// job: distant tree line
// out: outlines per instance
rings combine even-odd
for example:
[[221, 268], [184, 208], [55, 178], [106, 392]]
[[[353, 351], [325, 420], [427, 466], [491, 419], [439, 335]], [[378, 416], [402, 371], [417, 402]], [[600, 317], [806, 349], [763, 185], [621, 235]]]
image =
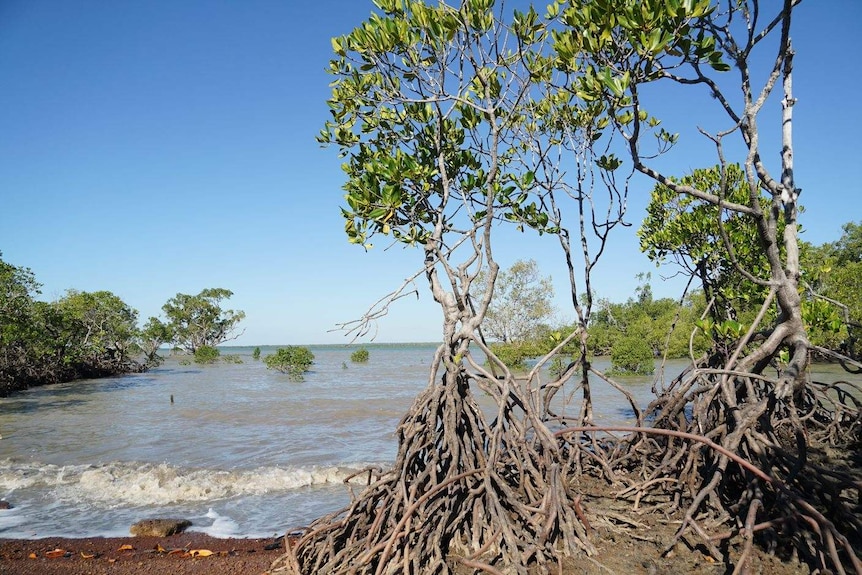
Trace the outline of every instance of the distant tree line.
[[233, 295], [229, 290], [217, 288], [204, 290], [196, 296], [178, 294], [163, 306], [167, 321], [151, 317], [142, 327], [138, 327], [138, 312], [110, 291], [85, 292], [72, 289], [56, 301], [46, 302], [37, 299], [41, 286], [30, 269], [12, 265], [4, 261], [0, 252], [0, 397], [24, 388], [85, 378], [95, 378], [143, 371], [161, 362], [157, 351], [166, 342], [193, 354], [203, 346], [213, 347], [234, 337], [236, 326], [244, 317], [243, 311], [221, 310], [220, 301]]
[[[588, 326], [588, 346], [593, 356], [606, 356], [611, 359], [612, 371], [619, 374], [649, 374], [653, 372], [655, 359], [661, 357], [672, 359], [702, 355], [717, 341], [725, 340], [731, 346], [751, 325], [765, 299], [767, 290], [739, 281], [739, 275], [731, 272], [727, 257], [721, 254], [718, 226], [694, 222], [700, 216], [689, 207], [672, 214], [665, 211], [647, 218], [641, 231], [643, 250], [657, 261], [671, 255], [682, 265], [689, 265], [702, 280], [701, 287], [691, 290], [682, 300], [653, 297], [649, 274], [639, 274], [640, 283], [632, 297], [624, 302], [615, 302], [599, 297]], [[818, 347], [844, 350], [850, 357], [860, 357], [862, 350], [862, 224], [852, 223], [844, 224], [842, 236], [836, 241], [817, 246], [801, 241], [801, 260], [806, 296], [803, 300], [803, 316], [812, 344]], [[505, 324], [488, 335], [497, 341], [490, 347], [508, 366], [524, 368], [526, 360], [544, 355], [554, 348], [561, 333], [568, 333], [573, 326], [552, 324], [550, 278], [541, 278], [535, 262], [515, 262], [511, 270], [500, 272], [508, 291], [531, 293], [531, 297], [521, 300], [512, 297], [494, 298], [488, 313], [496, 318], [533, 318], [530, 327], [515, 338], [503, 338], [509, 329]], [[676, 229], [687, 243], [657, 245], [652, 234], [661, 231], [666, 240]], [[576, 350], [576, 341], [562, 351], [559, 363]], [[736, 235], [751, 234], [751, 229], [727, 227]], [[659, 196], [653, 206], [670, 205]], [[530, 268], [529, 276], [511, 272]], [[705, 179], [706, 173], [700, 171], [695, 176]], [[749, 261], [745, 264], [754, 268], [757, 262]], [[736, 254], [737, 259], [747, 254]]]

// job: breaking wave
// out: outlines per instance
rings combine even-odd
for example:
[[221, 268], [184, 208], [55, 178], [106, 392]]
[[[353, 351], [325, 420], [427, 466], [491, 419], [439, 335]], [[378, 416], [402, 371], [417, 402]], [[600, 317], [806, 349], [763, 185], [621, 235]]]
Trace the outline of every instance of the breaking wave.
[[120, 506], [156, 506], [189, 502], [213, 501], [240, 496], [275, 494], [310, 487], [339, 484], [366, 465], [297, 468], [265, 467], [248, 470], [185, 469], [164, 463], [114, 462], [97, 465], [58, 465], [8, 460], [0, 460], [0, 496], [10, 494], [18, 490], [48, 490], [56, 500], [72, 500], [108, 508]]

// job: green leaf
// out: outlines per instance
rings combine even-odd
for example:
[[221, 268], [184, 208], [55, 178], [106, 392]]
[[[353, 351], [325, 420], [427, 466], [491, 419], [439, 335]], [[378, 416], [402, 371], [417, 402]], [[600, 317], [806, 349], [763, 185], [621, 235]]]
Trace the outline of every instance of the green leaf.
[[345, 56], [345, 52], [342, 46], [341, 42], [341, 38], [337, 37], [331, 38], [331, 43], [333, 51], [340, 56]]
[[721, 72], [726, 72], [731, 70], [731, 66], [723, 61], [715, 62], [710, 60], [710, 66], [715, 70]]

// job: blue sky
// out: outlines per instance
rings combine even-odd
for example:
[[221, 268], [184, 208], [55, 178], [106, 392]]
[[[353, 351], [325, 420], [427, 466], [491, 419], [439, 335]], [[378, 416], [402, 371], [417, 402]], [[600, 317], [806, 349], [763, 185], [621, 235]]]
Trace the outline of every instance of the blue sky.
[[[420, 268], [421, 253], [396, 247], [384, 251], [382, 241], [368, 253], [346, 242], [340, 215], [343, 177], [334, 151], [321, 149], [314, 139], [328, 116], [329, 77], [324, 71], [331, 54], [330, 37], [345, 33], [366, 18], [374, 6], [365, 0], [269, 1], [127, 1], [3, 0], [0, 4], [0, 249], [6, 262], [32, 268], [47, 300], [61, 296], [66, 289], [113, 291], [146, 317], [159, 314], [162, 303], [177, 293], [196, 293], [206, 287], [225, 287], [236, 293], [227, 306], [248, 313], [238, 345], [347, 342], [342, 333], [330, 332], [339, 322], [349, 321]], [[854, 0], [806, 1], [799, 7], [793, 35], [797, 53], [793, 91], [800, 102], [794, 110], [796, 181], [803, 190], [805, 240], [817, 244], [838, 239], [842, 223], [861, 220], [858, 134], [862, 133], [859, 76], [853, 70], [862, 29], [862, 2]], [[633, 183], [629, 219], [634, 225], [616, 236], [593, 283], [599, 296], [622, 302], [633, 293], [638, 272], [653, 272], [653, 292], [660, 296], [677, 296], [678, 284], [661, 282], [660, 273], [638, 250], [634, 235], [652, 184], [638, 179]], [[663, 162], [669, 173], [681, 173], [716, 162], [708, 146], [686, 131], [692, 124], [719, 125], [708, 98], [660, 99], [654, 111], [672, 131], [683, 131], [684, 145]], [[440, 338], [440, 315], [422, 283], [417, 283], [421, 296], [400, 301], [378, 325], [377, 341], [433, 341]], [[544, 274], [554, 276], [560, 315], [567, 318], [565, 274], [555, 244], [528, 235], [508, 234], [499, 245], [501, 265], [532, 256]], [[763, 126], [765, 142], [778, 142], [777, 124]]]

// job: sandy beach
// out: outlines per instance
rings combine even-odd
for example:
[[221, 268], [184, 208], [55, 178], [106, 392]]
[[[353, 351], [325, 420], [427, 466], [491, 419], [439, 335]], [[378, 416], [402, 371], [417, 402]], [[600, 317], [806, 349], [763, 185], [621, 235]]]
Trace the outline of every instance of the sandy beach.
[[262, 575], [268, 572], [271, 565], [284, 551], [283, 539], [222, 539], [195, 532], [187, 532], [167, 537], [82, 538], [78, 539], [52, 538], [23, 540], [19, 539], [0, 539], [0, 573], [7, 575], [149, 575], [167, 574], [176, 575], [198, 574], [221, 575]]

